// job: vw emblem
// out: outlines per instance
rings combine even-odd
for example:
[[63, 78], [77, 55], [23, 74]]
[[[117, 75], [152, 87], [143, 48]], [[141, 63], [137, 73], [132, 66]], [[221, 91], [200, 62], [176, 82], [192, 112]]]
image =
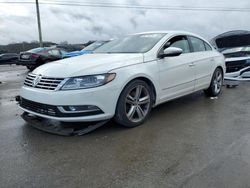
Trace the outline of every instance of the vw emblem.
[[39, 83], [42, 78], [42, 75], [37, 75], [33, 81], [32, 84], [33, 88], [34, 87]]

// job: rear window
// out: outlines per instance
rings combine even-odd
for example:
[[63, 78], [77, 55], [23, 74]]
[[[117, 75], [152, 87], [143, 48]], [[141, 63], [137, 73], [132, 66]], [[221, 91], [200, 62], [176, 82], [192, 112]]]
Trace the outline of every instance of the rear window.
[[59, 50], [55, 49], [51, 49], [53, 50], [48, 50], [48, 52], [50, 55], [59, 56], [60, 56], [60, 54]]
[[205, 44], [204, 46], [204, 41], [198, 38], [194, 37], [189, 37], [190, 40], [193, 48], [194, 53], [195, 52], [199, 52], [206, 51]]
[[204, 44], [207, 52], [208, 51], [212, 51], [212, 49], [210, 45], [208, 45], [205, 41]]
[[26, 52], [34, 53], [38, 53], [41, 52], [45, 50], [44, 48], [35, 48], [33, 49], [32, 49]]

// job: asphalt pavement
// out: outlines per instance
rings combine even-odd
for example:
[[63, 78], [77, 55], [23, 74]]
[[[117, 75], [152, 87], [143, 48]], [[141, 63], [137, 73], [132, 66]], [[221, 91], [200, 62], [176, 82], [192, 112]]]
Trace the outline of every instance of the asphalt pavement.
[[104, 188], [108, 187], [127, 188], [165, 188], [172, 187], [209, 188], [237, 188], [250, 187], [250, 83], [241, 85], [233, 89], [223, 89], [223, 93], [216, 99], [207, 98], [200, 92], [175, 100], [159, 106], [153, 110], [150, 118], [144, 125], [131, 129], [123, 128], [111, 121], [102, 127], [87, 135], [75, 137], [65, 137], [49, 134], [35, 129], [26, 123], [20, 116], [23, 112], [16, 106], [15, 96], [19, 94], [19, 90], [27, 73], [27, 68], [13, 65], [0, 66], [0, 125], [0, 187], [7, 188], [19, 187], [30, 188], [57, 187], [64, 188], [85, 187]]

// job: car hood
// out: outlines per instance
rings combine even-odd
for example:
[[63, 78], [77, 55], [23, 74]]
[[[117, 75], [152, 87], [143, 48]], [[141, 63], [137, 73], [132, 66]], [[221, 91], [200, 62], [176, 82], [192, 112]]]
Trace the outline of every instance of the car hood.
[[70, 77], [96, 74], [105, 73], [118, 68], [135, 64], [142, 63], [143, 61], [143, 54], [137, 53], [135, 54], [87, 54], [83, 56], [78, 56], [49, 63], [46, 64], [39, 67], [32, 72], [35, 74], [39, 74], [50, 77]]
[[225, 49], [238, 47], [249, 46], [250, 44], [250, 32], [248, 31], [232, 31], [220, 35], [214, 38], [212, 41], [215, 42], [216, 46], [220, 49]]

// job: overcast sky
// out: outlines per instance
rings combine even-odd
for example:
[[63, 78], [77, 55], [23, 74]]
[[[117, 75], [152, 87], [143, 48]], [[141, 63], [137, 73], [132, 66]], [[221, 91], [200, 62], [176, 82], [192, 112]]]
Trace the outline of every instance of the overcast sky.
[[[107, 39], [127, 34], [144, 31], [165, 30], [183, 30], [196, 33], [208, 39], [210, 39], [216, 35], [226, 31], [239, 29], [250, 30], [249, 18], [250, 12], [220, 12], [165, 10], [120, 9], [108, 8], [98, 8], [52, 5], [40, 5], [40, 9], [42, 26], [43, 37], [44, 41], [51, 41], [56, 42], [67, 41], [71, 43], [82, 43], [91, 40]], [[38, 40], [38, 33], [35, 6], [35, 4], [0, 4], [0, 44], [5, 44], [15, 42]], [[145, 0], [125, 0], [93, 1], [88, 0], [90, 2], [100, 2], [122, 4], [155, 5], [156, 6], [185, 6], [210, 7], [250, 8], [250, 0], [244, 0], [233, 1], [225, 0], [198, 0]], [[82, 0], [83, 4], [87, 0]], [[0, 0], [2, 2], [7, 0]]]

